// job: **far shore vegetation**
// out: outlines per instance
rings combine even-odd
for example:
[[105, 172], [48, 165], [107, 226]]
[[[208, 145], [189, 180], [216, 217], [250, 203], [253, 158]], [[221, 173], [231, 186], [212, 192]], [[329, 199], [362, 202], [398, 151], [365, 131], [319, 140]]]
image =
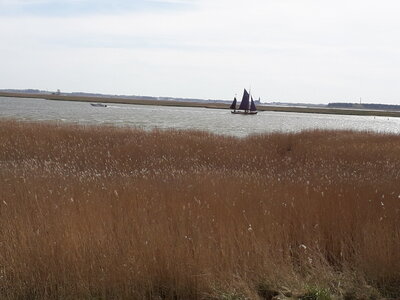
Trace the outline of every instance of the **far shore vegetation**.
[[[205, 101], [201, 102], [191, 101], [163, 100], [156, 100], [142, 99], [103, 97], [62, 95], [55, 93], [51, 94], [31, 93], [0, 92], [0, 97], [25, 98], [37, 98], [49, 100], [88, 102], [94, 102], [126, 104], [141, 105], [175, 106], [180, 107], [199, 107], [217, 109], [229, 109], [230, 104], [221, 102]], [[288, 112], [303, 113], [333, 114], [344, 115], [376, 116], [395, 117], [400, 117], [400, 111], [392, 110], [357, 109], [343, 104], [343, 107], [333, 107], [329, 106], [325, 107], [309, 106], [311, 107], [293, 106], [265, 105], [258, 105], [257, 110], [261, 112], [266, 111]]]
[[62, 125], [55, 123], [29, 123], [3, 119], [0, 124], [0, 299], [7, 299], [306, 299], [315, 300], [400, 298], [400, 135], [345, 131], [308, 131], [297, 133], [276, 133], [237, 138], [196, 131], [155, 130], [149, 131], [101, 126]]

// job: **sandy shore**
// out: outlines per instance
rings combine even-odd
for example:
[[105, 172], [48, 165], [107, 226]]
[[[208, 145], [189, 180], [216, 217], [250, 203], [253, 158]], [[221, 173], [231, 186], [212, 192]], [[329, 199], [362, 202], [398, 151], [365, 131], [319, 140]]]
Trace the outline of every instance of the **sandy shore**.
[[[122, 104], [145, 105], [171, 106], [186, 107], [199, 107], [217, 109], [229, 109], [229, 105], [225, 103], [214, 103], [174, 101], [158, 100], [145, 100], [126, 98], [98, 97], [77, 96], [46, 94], [9, 93], [4, 92], [0, 92], [0, 97], [27, 98], [36, 98], [50, 100], [70, 101], [89, 102], [114, 103]], [[267, 106], [259, 106], [257, 107], [260, 112], [265, 111], [290, 112], [305, 113], [333, 114], [348, 115], [377, 116], [396, 117], [400, 117], [400, 111], [389, 111], [367, 110], [328, 108], [285, 106]]]

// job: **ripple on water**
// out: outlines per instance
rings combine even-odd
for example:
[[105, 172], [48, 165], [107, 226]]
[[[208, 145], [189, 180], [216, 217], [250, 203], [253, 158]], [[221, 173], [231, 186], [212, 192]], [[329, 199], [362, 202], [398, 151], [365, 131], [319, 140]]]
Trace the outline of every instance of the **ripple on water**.
[[223, 110], [200, 108], [157, 106], [129, 105], [122, 104], [105, 107], [92, 107], [90, 103], [82, 102], [55, 101], [39, 99], [11, 98], [0, 97], [0, 118], [14, 118], [29, 121], [57, 121], [84, 124], [102, 124], [135, 127], [147, 130], [156, 128], [163, 129], [192, 129], [209, 131], [214, 133], [238, 136], [245, 136], [249, 134], [271, 132], [295, 132], [308, 129], [341, 129], [364, 130], [377, 132], [400, 133], [400, 118], [377, 117], [371, 116], [357, 116], [272, 112], [261, 112], [254, 116], [232, 115], [229, 110]]

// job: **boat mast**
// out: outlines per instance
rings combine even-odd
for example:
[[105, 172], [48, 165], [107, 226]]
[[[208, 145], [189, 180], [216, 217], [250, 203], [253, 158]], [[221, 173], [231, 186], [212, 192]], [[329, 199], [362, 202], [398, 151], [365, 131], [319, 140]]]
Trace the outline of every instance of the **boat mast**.
[[250, 83], [249, 90], [249, 98], [248, 107], [248, 111], [250, 111], [251, 103], [251, 85]]

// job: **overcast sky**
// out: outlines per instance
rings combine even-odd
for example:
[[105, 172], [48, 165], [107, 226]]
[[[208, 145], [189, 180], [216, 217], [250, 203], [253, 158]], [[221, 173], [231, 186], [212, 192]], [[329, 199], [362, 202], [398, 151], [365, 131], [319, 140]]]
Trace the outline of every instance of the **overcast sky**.
[[232, 99], [236, 92], [240, 98], [243, 88], [251, 88], [253, 95], [263, 101], [323, 103], [334, 102], [374, 102], [400, 104], [400, 2], [396, 0], [252, 0], [130, 0], [0, 0], [0, 88], [32, 88], [49, 90], [97, 92], [101, 93], [215, 99]]

